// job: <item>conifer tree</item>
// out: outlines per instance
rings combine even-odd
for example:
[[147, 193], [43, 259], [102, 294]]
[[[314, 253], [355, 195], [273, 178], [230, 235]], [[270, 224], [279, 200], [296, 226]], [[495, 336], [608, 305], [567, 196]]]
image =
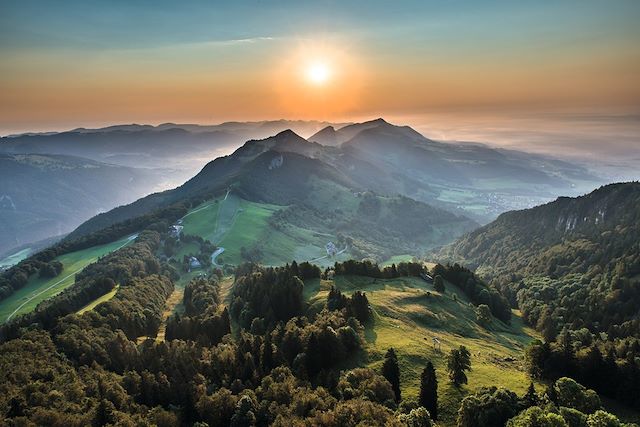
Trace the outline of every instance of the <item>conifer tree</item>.
[[393, 348], [389, 348], [385, 356], [385, 360], [382, 367], [382, 375], [388, 380], [391, 385], [394, 392], [396, 402], [400, 402], [401, 398], [400, 383], [400, 374], [397, 356]]
[[449, 377], [452, 383], [457, 387], [463, 384], [467, 384], [468, 380], [465, 371], [471, 370], [470, 352], [462, 345], [457, 349], [452, 349], [448, 357], [447, 366]]
[[419, 400], [419, 405], [425, 407], [429, 412], [432, 420], [436, 421], [438, 416], [437, 393], [437, 379], [434, 367], [431, 361], [428, 361], [426, 366], [423, 370], [421, 376], [421, 380]]

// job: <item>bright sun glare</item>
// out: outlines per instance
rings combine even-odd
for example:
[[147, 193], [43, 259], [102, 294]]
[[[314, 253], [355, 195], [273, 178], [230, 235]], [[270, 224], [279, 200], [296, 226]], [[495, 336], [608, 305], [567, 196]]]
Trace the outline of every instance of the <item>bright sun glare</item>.
[[306, 72], [307, 79], [311, 82], [315, 84], [322, 84], [326, 82], [329, 78], [331, 73], [329, 67], [324, 63], [320, 62], [316, 62], [309, 65]]

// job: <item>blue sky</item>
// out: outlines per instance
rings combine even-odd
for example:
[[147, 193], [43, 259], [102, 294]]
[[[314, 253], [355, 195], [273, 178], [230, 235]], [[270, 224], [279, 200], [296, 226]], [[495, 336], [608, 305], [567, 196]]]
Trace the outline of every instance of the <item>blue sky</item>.
[[620, 41], [640, 35], [637, 23], [640, 15], [640, 1], [537, 1], [533, 2], [491, 1], [252, 1], [226, 2], [102, 1], [4, 1], [0, 5], [0, 42], [3, 48], [13, 49], [43, 47], [89, 49], [163, 46], [169, 44], [203, 42], [264, 37], [284, 37], [323, 33], [351, 33], [356, 37], [394, 41], [399, 36], [401, 43], [445, 40], [449, 42], [471, 44], [492, 40], [505, 49], [520, 42], [526, 45], [534, 38], [580, 43], [603, 38]]

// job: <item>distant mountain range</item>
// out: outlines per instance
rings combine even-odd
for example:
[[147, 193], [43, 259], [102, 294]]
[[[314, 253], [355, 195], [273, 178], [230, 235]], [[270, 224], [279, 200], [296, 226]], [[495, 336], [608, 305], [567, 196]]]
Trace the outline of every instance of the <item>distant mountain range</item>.
[[[531, 206], [551, 200], [559, 195], [574, 195], [601, 184], [599, 179], [582, 167], [556, 159], [514, 151], [492, 149], [480, 144], [452, 144], [429, 140], [408, 126], [396, 126], [380, 119], [354, 124], [334, 124], [321, 122], [284, 121], [240, 123], [235, 122], [212, 126], [165, 124], [157, 126], [127, 125], [96, 129], [80, 129], [59, 133], [17, 135], [0, 139], [0, 153], [40, 153], [81, 156], [94, 161], [138, 169], [139, 176], [156, 176], [156, 182], [138, 179], [138, 186], [126, 190], [120, 199], [102, 197], [103, 191], [95, 191], [94, 197], [100, 201], [99, 205], [88, 208], [92, 213], [109, 209], [148, 193], [173, 186], [194, 175], [194, 167], [204, 164], [204, 159], [217, 158], [204, 166], [197, 176], [173, 190], [151, 195], [135, 203], [98, 216], [80, 227], [73, 236], [96, 230], [152, 211], [206, 191], [217, 191], [236, 182], [239, 175], [248, 176], [254, 160], [266, 152], [281, 153], [285, 162], [292, 153], [302, 156], [297, 162], [313, 159], [314, 166], [331, 172], [345, 188], [355, 191], [370, 191], [387, 196], [400, 195], [484, 224], [506, 210]], [[76, 223], [70, 220], [56, 231], [66, 232]], [[73, 187], [78, 180], [69, 176], [66, 186]], [[58, 215], [57, 205], [51, 204], [51, 216]], [[0, 253], [10, 248], [10, 243], [0, 244]], [[111, 185], [107, 176], [101, 176], [107, 188]], [[16, 242], [16, 235], [10, 235], [5, 242]], [[164, 167], [162, 172], [140, 169]], [[51, 197], [65, 199], [52, 189]], [[243, 188], [248, 193], [259, 196], [252, 188]], [[9, 185], [3, 194], [13, 197]], [[33, 239], [23, 234], [20, 243]], [[295, 131], [311, 136], [306, 140]], [[27, 212], [30, 208], [28, 204], [21, 207]], [[220, 156], [235, 149], [232, 155]], [[310, 172], [301, 168], [302, 176]], [[87, 209], [77, 216], [87, 215]], [[13, 219], [7, 226], [13, 229]]]
[[0, 253], [25, 244], [68, 233], [88, 218], [119, 205], [131, 202], [153, 190], [161, 188], [166, 172], [158, 169], [140, 169], [106, 164], [72, 156], [35, 154], [0, 154]]
[[158, 126], [142, 125], [124, 125], [95, 129], [80, 128], [64, 132], [28, 133], [0, 138], [0, 255], [30, 243], [67, 233], [92, 216], [137, 199], [150, 193], [174, 187], [192, 177], [212, 158], [231, 152], [248, 139], [265, 137], [292, 127], [307, 136], [330, 124], [325, 122], [280, 120], [257, 122], [231, 122], [211, 126], [166, 123]]
[[179, 124], [169, 123], [156, 126], [131, 124], [94, 129], [80, 128], [63, 132], [30, 133], [7, 136], [0, 139], [0, 153], [60, 154], [77, 156], [108, 163], [134, 167], [148, 167], [155, 168], [161, 165], [168, 168], [183, 169], [188, 173], [182, 180], [189, 178], [209, 160], [227, 154], [249, 139], [264, 138], [289, 128], [303, 135], [310, 135], [327, 126], [344, 126], [325, 122], [277, 120], [277, 121], [243, 122], [228, 122], [216, 125]]

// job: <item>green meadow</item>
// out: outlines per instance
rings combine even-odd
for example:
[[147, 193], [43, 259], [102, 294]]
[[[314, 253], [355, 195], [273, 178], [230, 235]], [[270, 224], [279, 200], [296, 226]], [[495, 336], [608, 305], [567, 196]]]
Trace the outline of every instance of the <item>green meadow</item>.
[[39, 303], [57, 294], [73, 284], [75, 280], [75, 275], [98, 258], [124, 246], [133, 241], [130, 237], [127, 237], [108, 244], [96, 246], [62, 255], [56, 258], [64, 267], [61, 273], [56, 278], [41, 278], [36, 274], [31, 276], [27, 284], [7, 298], [0, 302], [0, 322], [4, 322], [15, 316], [32, 311]]
[[[326, 254], [325, 246], [328, 241], [336, 239], [332, 235], [288, 224], [285, 229], [275, 229], [269, 220], [277, 211], [287, 207], [248, 201], [229, 193], [227, 197], [205, 202], [192, 210], [183, 219], [184, 234], [198, 235], [225, 249], [218, 259], [218, 263], [237, 264], [244, 262], [241, 254], [243, 248], [248, 250], [256, 248], [261, 252], [263, 265], [280, 265], [295, 260], [299, 262], [312, 260], [319, 265], [326, 266], [333, 264], [337, 260], [345, 260], [349, 258], [348, 251], [331, 260], [324, 258]], [[180, 259], [185, 255], [198, 253], [196, 244], [191, 243], [180, 246], [174, 258]]]
[[[420, 374], [427, 361], [431, 360], [436, 368], [439, 384], [440, 417], [445, 425], [455, 424], [456, 412], [463, 397], [481, 387], [496, 385], [508, 388], [520, 394], [524, 393], [530, 382], [524, 368], [523, 351], [527, 344], [538, 336], [532, 329], [525, 327], [519, 314], [515, 311], [510, 326], [495, 320], [489, 329], [482, 328], [476, 322], [475, 309], [459, 288], [447, 283], [443, 294], [434, 291], [432, 286], [417, 278], [377, 279], [355, 276], [338, 276], [333, 280], [315, 280], [305, 283], [304, 295], [310, 305], [310, 310], [319, 310], [324, 306], [330, 285], [334, 285], [346, 294], [359, 290], [365, 291], [374, 312], [374, 321], [364, 329], [367, 347], [365, 364], [379, 372], [388, 347], [393, 347], [398, 355], [401, 372], [401, 386], [403, 398], [418, 398]], [[469, 383], [459, 389], [449, 384], [446, 371], [446, 357], [450, 350], [465, 345], [472, 354], [472, 370], [468, 373]]]

